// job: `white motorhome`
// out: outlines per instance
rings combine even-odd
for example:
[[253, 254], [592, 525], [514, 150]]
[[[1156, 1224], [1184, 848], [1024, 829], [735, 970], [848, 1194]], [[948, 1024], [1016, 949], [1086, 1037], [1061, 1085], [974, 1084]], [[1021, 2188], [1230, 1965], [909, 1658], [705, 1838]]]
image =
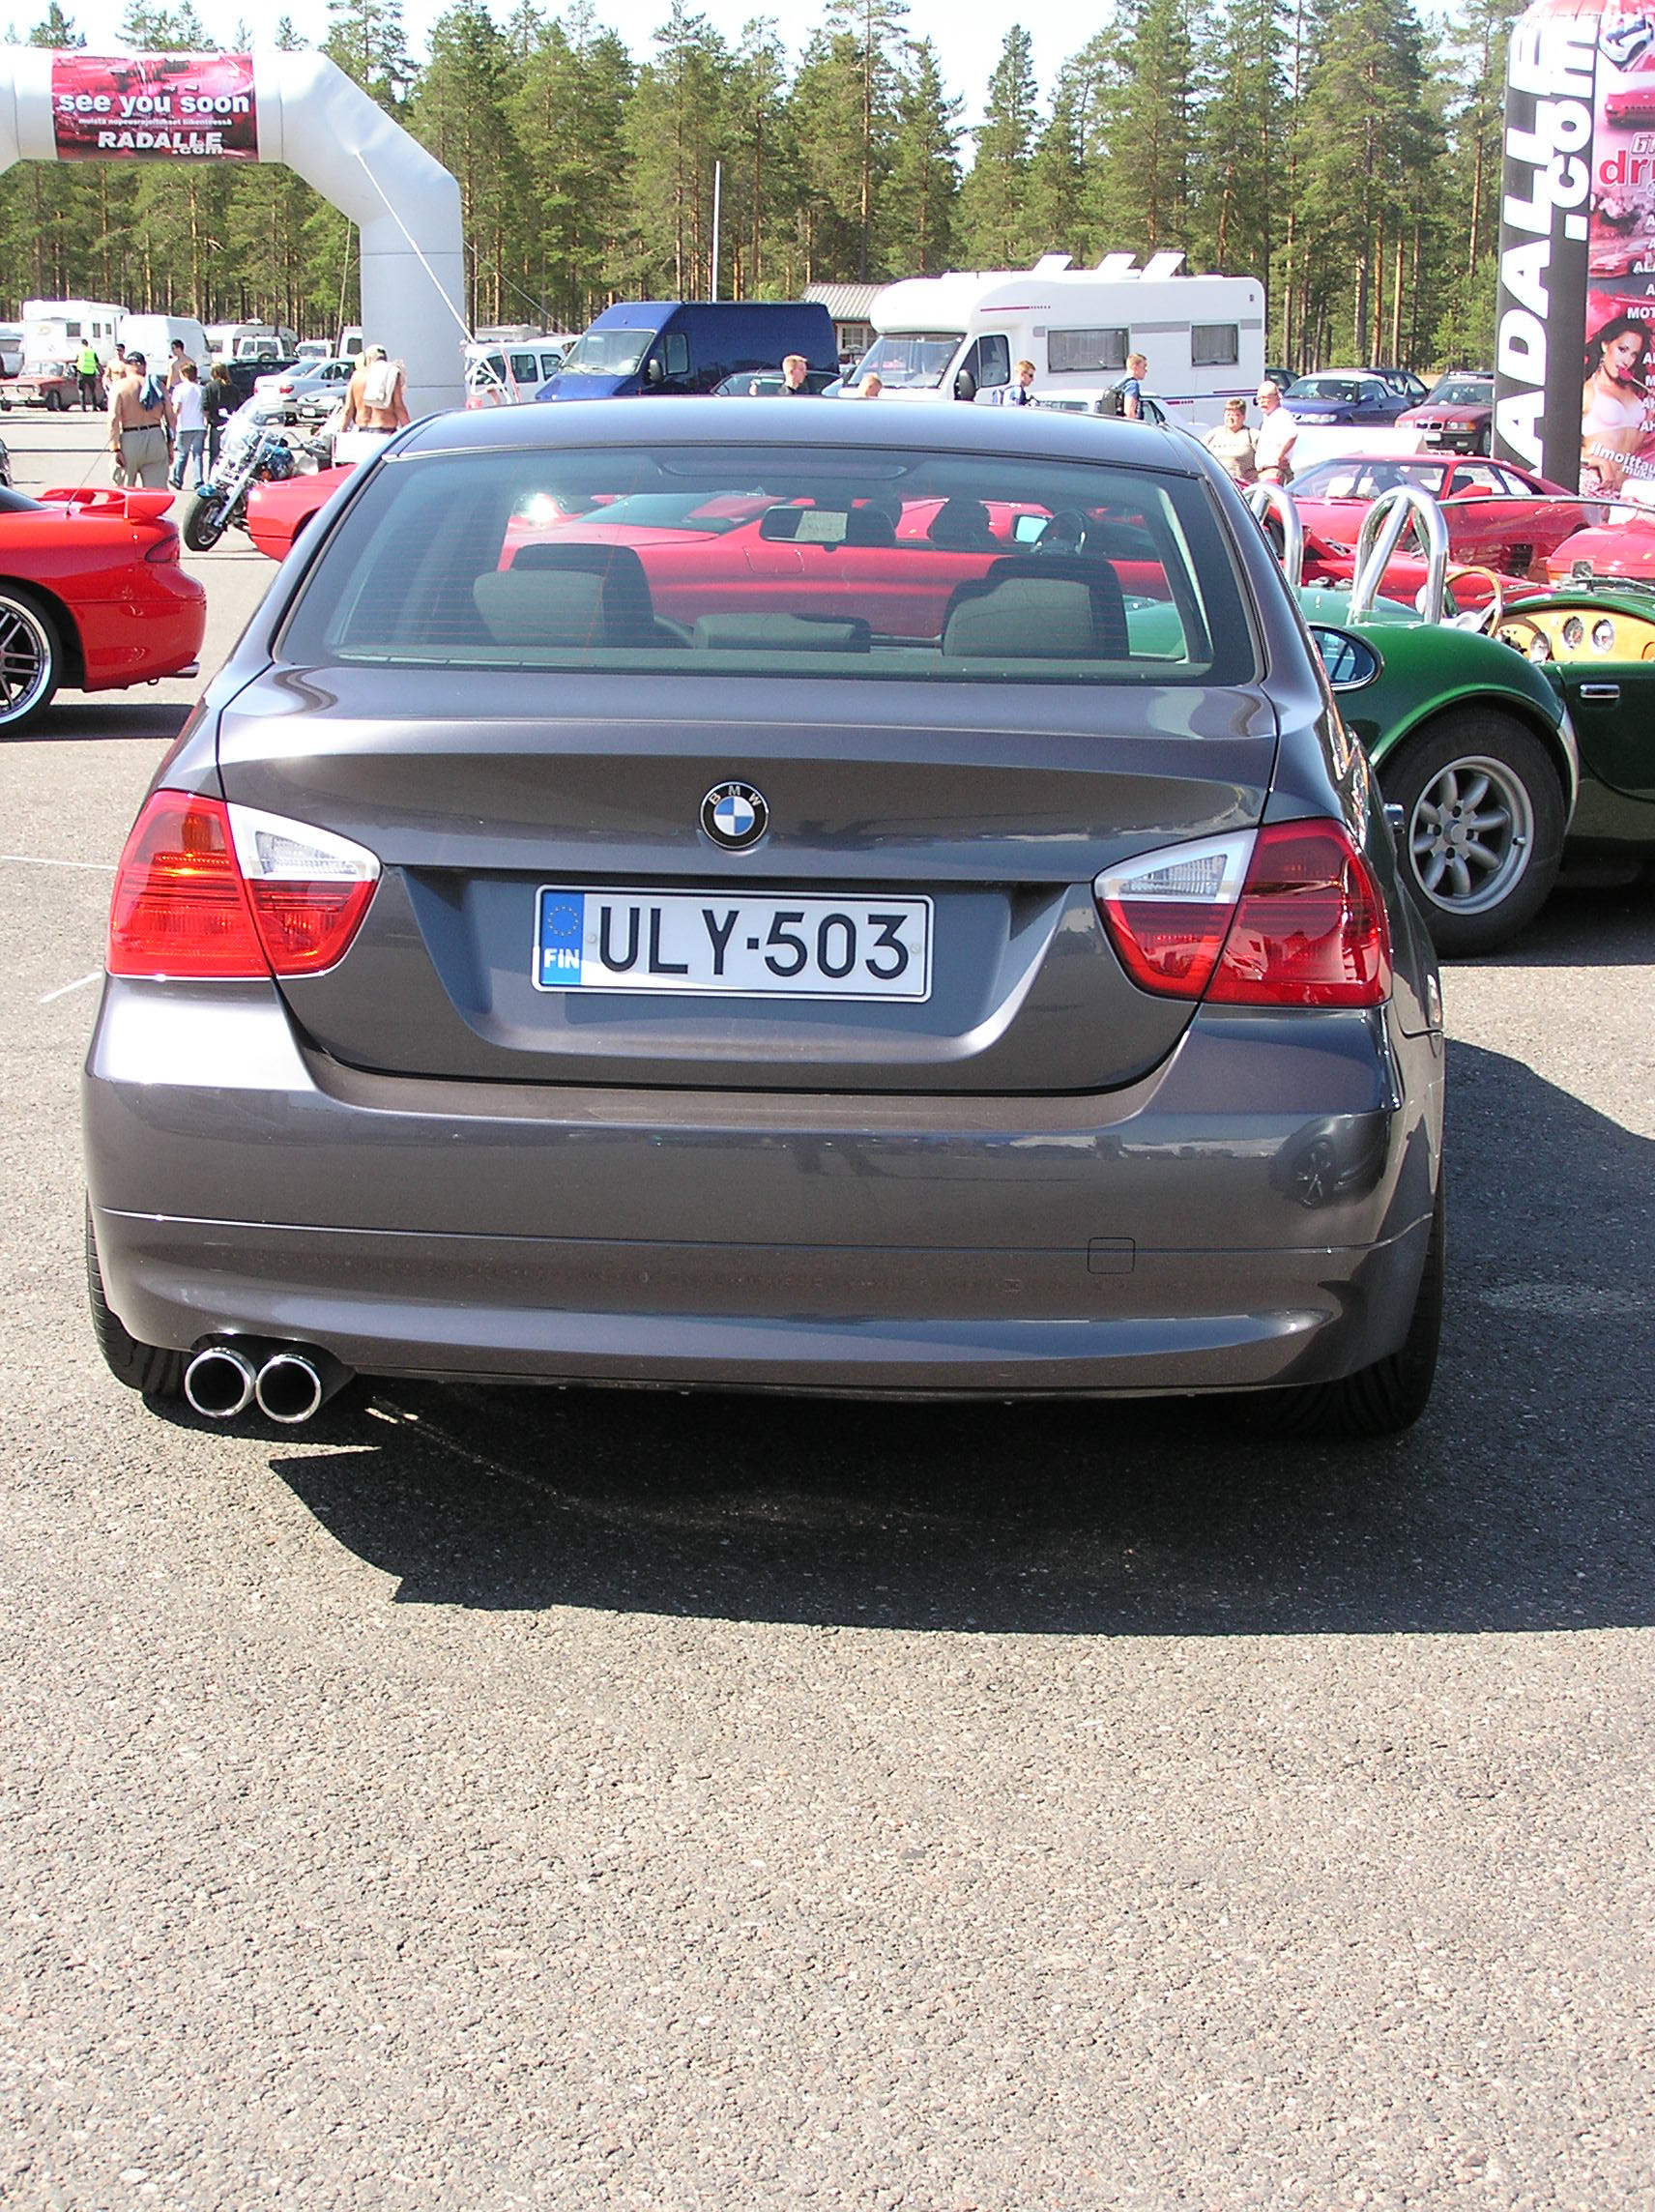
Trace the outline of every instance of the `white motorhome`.
[[1218, 424], [1227, 396], [1251, 396], [1263, 372], [1265, 302], [1263, 285], [1256, 278], [1179, 274], [1183, 253], [1156, 252], [1141, 271], [1132, 252], [1107, 253], [1095, 268], [1075, 269], [1066, 254], [1046, 254], [1028, 271], [964, 272], [897, 281], [881, 290], [870, 308], [876, 338], [856, 369], [854, 381], [877, 372], [885, 398], [945, 402], [962, 398], [992, 403], [1009, 384], [1019, 359], [1034, 363], [1036, 398], [1092, 403], [1125, 378], [1128, 354], [1143, 353], [1149, 364], [1144, 384], [1176, 423], [1203, 428]]
[[113, 357], [119, 327], [128, 310], [118, 305], [76, 299], [50, 300], [34, 299], [23, 302], [22, 368], [73, 363], [88, 337], [104, 365]]

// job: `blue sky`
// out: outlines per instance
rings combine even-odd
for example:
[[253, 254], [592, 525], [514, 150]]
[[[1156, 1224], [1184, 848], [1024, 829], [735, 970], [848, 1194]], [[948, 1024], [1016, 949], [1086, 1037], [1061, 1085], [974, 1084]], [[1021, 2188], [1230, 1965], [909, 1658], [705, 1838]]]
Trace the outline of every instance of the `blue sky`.
[[[1016, 14], [983, 0], [910, 0], [910, 29], [915, 37], [929, 36], [937, 45], [950, 89], [964, 96], [968, 124], [979, 116], [987, 81]], [[1104, 10], [1087, 10], [1070, 30], [1053, 22], [1063, 11], [1030, 7], [1022, 16], [1031, 35], [1042, 95], [1047, 95], [1059, 66], [1099, 27]], [[817, 19], [817, 12], [767, 8], [764, 0], [702, 0], [702, 10], [724, 35], [734, 40], [749, 17], [773, 11], [796, 56]], [[662, 0], [594, 0], [595, 16], [621, 34], [636, 56], [646, 54], [653, 29], [667, 12]], [[63, 2], [94, 50], [120, 50], [119, 27], [126, 0], [96, 0], [81, 6]], [[272, 21], [282, 12], [290, 13], [303, 35], [318, 42], [327, 31], [326, 0], [267, 1]], [[442, 7], [431, 0], [404, 0], [404, 21], [418, 50]], [[266, 20], [264, 6], [255, 10], [244, 0], [233, 0], [221, 13], [227, 23], [241, 14]], [[28, 0], [14, 0], [13, 18], [21, 30], [43, 11], [29, 9]], [[489, 0], [498, 19], [510, 11], [498, 0]]]

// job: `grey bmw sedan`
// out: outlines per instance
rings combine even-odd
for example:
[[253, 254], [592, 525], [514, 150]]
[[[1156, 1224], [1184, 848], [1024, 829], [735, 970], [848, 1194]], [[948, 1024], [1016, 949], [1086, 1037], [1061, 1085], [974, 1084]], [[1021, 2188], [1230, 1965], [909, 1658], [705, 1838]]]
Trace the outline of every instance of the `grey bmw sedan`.
[[1226, 477], [1178, 432], [1026, 412], [648, 400], [443, 416], [413, 426], [353, 476], [307, 531], [151, 788], [120, 862], [84, 1093], [91, 1304], [101, 1349], [121, 1381], [216, 1418], [305, 1419], [350, 1375], [914, 1394], [1246, 1393], [1282, 1425], [1379, 1435], [1418, 1415], [1434, 1371], [1443, 1266], [1443, 1044], [1437, 975], [1363, 752], [1348, 738], [1276, 562]]

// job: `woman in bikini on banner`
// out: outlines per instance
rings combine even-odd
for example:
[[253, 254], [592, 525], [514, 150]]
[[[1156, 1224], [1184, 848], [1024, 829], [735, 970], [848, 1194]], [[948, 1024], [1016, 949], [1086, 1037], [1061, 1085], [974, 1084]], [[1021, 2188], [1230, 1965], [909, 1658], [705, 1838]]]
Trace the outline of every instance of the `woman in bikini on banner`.
[[1640, 486], [1644, 496], [1655, 497], [1655, 461], [1646, 451], [1646, 375], [1651, 335], [1648, 323], [1622, 312], [1611, 317], [1589, 339], [1585, 351], [1582, 435], [1581, 491], [1633, 495]]

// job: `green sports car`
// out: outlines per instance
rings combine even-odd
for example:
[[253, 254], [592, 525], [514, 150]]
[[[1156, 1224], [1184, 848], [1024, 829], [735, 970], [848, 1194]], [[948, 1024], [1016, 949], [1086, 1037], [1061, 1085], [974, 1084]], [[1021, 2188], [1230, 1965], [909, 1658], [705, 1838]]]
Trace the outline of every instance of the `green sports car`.
[[[1476, 615], [1455, 616], [1448, 589], [1446, 538], [1430, 501], [1392, 494], [1370, 510], [1351, 589], [1300, 588], [1300, 604], [1346, 722], [1367, 748], [1389, 804], [1401, 811], [1400, 842], [1439, 952], [1480, 954], [1507, 942], [1544, 904], [1566, 858], [1608, 857], [1642, 863], [1655, 859], [1655, 588], [1582, 576], [1544, 589], [1483, 576], [1494, 596]], [[1427, 541], [1424, 611], [1376, 594], [1414, 515]], [[1292, 573], [1295, 549], [1290, 521], [1281, 549]]]

